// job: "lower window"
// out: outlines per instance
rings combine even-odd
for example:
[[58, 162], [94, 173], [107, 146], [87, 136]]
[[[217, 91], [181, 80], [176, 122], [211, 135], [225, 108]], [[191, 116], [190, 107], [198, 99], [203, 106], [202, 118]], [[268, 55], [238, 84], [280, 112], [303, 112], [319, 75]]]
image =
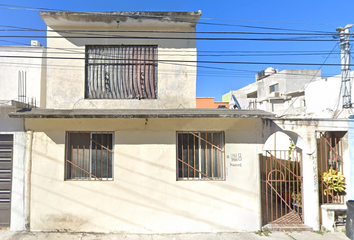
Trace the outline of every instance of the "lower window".
[[224, 132], [177, 132], [177, 180], [225, 180], [224, 157]]
[[112, 180], [113, 170], [112, 168], [113, 164], [113, 134], [109, 132], [67, 132], [66, 156], [65, 167], [66, 165], [65, 178], [67, 180]]

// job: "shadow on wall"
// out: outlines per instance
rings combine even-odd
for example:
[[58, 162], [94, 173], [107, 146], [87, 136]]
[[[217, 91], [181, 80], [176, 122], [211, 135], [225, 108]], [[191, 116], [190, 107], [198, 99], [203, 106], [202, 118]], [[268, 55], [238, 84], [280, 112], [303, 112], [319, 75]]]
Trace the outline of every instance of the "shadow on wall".
[[[240, 203], [231, 201], [224, 198], [201, 190], [183, 186], [187, 182], [179, 182], [175, 180], [175, 169], [167, 167], [161, 168], [161, 165], [154, 163], [154, 159], [146, 159], [122, 152], [116, 152], [115, 165], [119, 172], [115, 173], [116, 177], [114, 181], [110, 181], [103, 183], [99, 181], [64, 181], [64, 173], [59, 173], [60, 179], [49, 173], [57, 168], [63, 171], [64, 166], [60, 167], [56, 164], [64, 164], [63, 156], [54, 156], [49, 152], [34, 150], [33, 155], [34, 166], [32, 174], [33, 181], [32, 186], [33, 192], [32, 196], [33, 216], [33, 221], [37, 222], [37, 226], [44, 222], [43, 227], [47, 230], [54, 229], [74, 231], [90, 228], [105, 229], [104, 223], [99, 222], [97, 216], [88, 218], [83, 216], [98, 213], [116, 221], [120, 223], [127, 223], [144, 231], [159, 231], [157, 223], [155, 230], [150, 228], [140, 220], [134, 221], [134, 215], [128, 216], [122, 215], [119, 209], [123, 206], [132, 208], [133, 212], [143, 214], [147, 212], [154, 212], [163, 216], [170, 215], [192, 220], [216, 228], [233, 230], [215, 220], [205, 218], [201, 215], [193, 214], [182, 206], [170, 203], [167, 199], [174, 199], [173, 203], [180, 202], [186, 202], [190, 205], [204, 206], [207, 211], [217, 212], [221, 209], [217, 203], [228, 206], [231, 212], [237, 214], [238, 209], [244, 208]], [[194, 182], [189, 184], [197, 185], [201, 184], [211, 186], [222, 187], [224, 191], [246, 195], [254, 193], [232, 186], [225, 188], [225, 182]], [[51, 132], [47, 135], [58, 144], [64, 144], [63, 133]], [[152, 168], [154, 172], [160, 172], [161, 176], [146, 173], [142, 170]], [[129, 159], [128, 163], [122, 164], [119, 160], [119, 156]], [[123, 170], [131, 178], [124, 178], [120, 177]], [[162, 177], [165, 173], [174, 177], [167, 180]], [[39, 171], [44, 165], [48, 167], [48, 172]], [[77, 206], [82, 207], [79, 214], [75, 214]], [[100, 201], [111, 206], [110, 210], [105, 204], [99, 205]], [[139, 171], [133, 167], [140, 164]], [[94, 200], [86, 199], [87, 196], [92, 196]], [[42, 215], [35, 216], [38, 210]], [[249, 213], [255, 210], [248, 208]], [[33, 143], [37, 147], [45, 147]], [[174, 157], [168, 161], [176, 161]], [[45, 141], [43, 134], [41, 141]], [[162, 218], [158, 221], [165, 222]], [[192, 194], [195, 198], [189, 198]], [[55, 161], [55, 165], [50, 163]], [[135, 182], [136, 178], [140, 181]], [[50, 184], [41, 184], [41, 182]]]

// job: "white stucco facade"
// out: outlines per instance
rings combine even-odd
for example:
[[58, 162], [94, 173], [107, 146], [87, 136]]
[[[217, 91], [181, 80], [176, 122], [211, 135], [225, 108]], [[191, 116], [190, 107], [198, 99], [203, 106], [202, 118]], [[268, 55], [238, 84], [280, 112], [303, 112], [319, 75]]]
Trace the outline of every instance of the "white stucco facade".
[[[64, 15], [58, 21], [57, 16], [41, 15], [48, 25], [47, 34], [48, 59], [47, 64], [47, 107], [58, 109], [106, 108], [141, 109], [174, 108], [195, 108], [196, 84], [196, 57], [195, 24], [189, 23], [200, 16], [188, 16], [184, 19], [170, 21], [155, 19], [143, 18], [137, 23], [130, 23], [129, 19], [125, 22], [121, 21], [117, 28], [117, 22], [111, 24], [103, 19], [96, 19], [94, 14], [87, 19], [83, 16], [73, 19]], [[85, 99], [85, 45], [152, 45], [157, 46], [157, 99]], [[82, 30], [91, 31], [91, 33], [86, 33]], [[161, 31], [157, 35], [155, 31]], [[99, 32], [103, 30], [108, 32]]]
[[[253, 231], [260, 228], [259, 162], [258, 155], [262, 150], [262, 119], [150, 119], [145, 129], [145, 119], [68, 119], [26, 119], [26, 129], [36, 129], [33, 135], [32, 170], [31, 179], [31, 230], [49, 231], [54, 230], [109, 232], [164, 233]], [[176, 176], [176, 130], [182, 130], [225, 131], [225, 162], [226, 172], [225, 181], [178, 181]], [[114, 131], [114, 165], [112, 181], [68, 181], [64, 180], [66, 131]], [[231, 166], [231, 154], [242, 154], [241, 166]]]

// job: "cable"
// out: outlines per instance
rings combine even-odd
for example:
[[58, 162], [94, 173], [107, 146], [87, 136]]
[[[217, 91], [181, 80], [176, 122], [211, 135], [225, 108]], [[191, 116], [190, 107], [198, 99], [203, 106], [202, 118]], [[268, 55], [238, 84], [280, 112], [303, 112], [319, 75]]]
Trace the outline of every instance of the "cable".
[[[140, 36], [123, 36], [119, 35], [113, 36], [104, 36], [91, 36], [90, 37], [84, 36], [65, 36], [66, 39], [83, 39], [81, 38], [90, 39], [136, 39], [169, 40], [202, 40], [225, 41], [282, 41], [287, 42], [291, 41], [304, 42], [332, 42], [338, 40], [332, 39], [313, 39], [309, 37], [299, 38], [242, 38], [237, 38], [233, 37], [227, 38], [223, 38], [201, 37], [162, 37]], [[62, 39], [64, 36], [42, 36], [36, 35], [38, 36], [30, 35], [0, 35], [0, 38], [34, 38], [57, 39]]]
[[278, 28], [263, 27], [257, 26], [244, 25], [230, 24], [212, 23], [198, 21], [198, 24], [210, 25], [223, 26], [228, 26], [232, 27], [234, 26], [247, 28], [264, 29], [271, 30], [284, 31], [282, 30], [291, 31], [297, 31], [308, 32], [323, 33], [327, 33], [329, 32], [319, 31], [308, 31], [297, 29]]
[[[11, 31], [16, 32], [31, 32], [29, 31], [38, 32], [46, 32], [69, 33], [125, 33], [161, 33], [165, 34], [168, 33], [177, 34], [175, 33], [182, 34], [195, 34], [193, 33], [200, 34], [240, 34], [261, 35], [288, 35], [311, 36], [329, 36], [338, 35], [338, 33], [332, 32], [322, 32], [318, 33], [300, 32], [302, 33], [294, 32], [255, 32], [233, 31], [178, 31], [156, 30], [121, 30], [117, 29], [113, 30], [83, 30], [79, 29], [73, 30], [49, 30], [29, 28], [13, 26], [5, 25], [0, 25], [0, 27], [9, 27], [4, 29], [0, 29], [0, 31], [4, 31], [9, 32]], [[353, 33], [348, 35], [354, 35]]]
[[[287, 65], [308, 66], [315, 66], [319, 65], [324, 66], [341, 66], [341, 64], [333, 63], [324, 64], [322, 63], [300, 63], [278, 62], [253, 62], [225, 61], [211, 61], [195, 60], [197, 61], [191, 60], [175, 60], [160, 59], [156, 60], [143, 60], [146, 62], [166, 62], [181, 63], [179, 62], [186, 63], [196, 63], [217, 64], [237, 64], [258, 65], [262, 64], [267, 65]], [[69, 57], [52, 57], [44, 56], [40, 57], [34, 56], [16, 56], [4, 55], [0, 55], [0, 57], [7, 58], [31, 58], [35, 59], [38, 58], [45, 59], [66, 60], [85, 60], [85, 58], [75, 57], [77, 58]], [[117, 61], [120, 60], [141, 61], [141, 59], [126, 59], [110, 58], [106, 59], [98, 58], [92, 58], [92, 60], [113, 60]], [[106, 65], [108, 63], [102, 63], [102, 65]], [[350, 66], [354, 66], [354, 65], [350, 65]]]
[[[334, 27], [334, 24], [324, 23], [304, 22], [294, 22], [274, 21], [270, 21], [254, 20], [234, 19], [230, 19], [224, 18], [226, 19], [220, 18], [208, 18], [200, 17], [200, 19], [206, 20], [225, 21], [235, 21], [246, 22], [265, 23], [270, 23], [274, 24], [274, 23], [298, 25], [333, 25]], [[65, 11], [70, 12], [69, 10], [59, 9], [42, 8], [34, 7], [30, 7], [15, 5], [4, 4], [0, 4], [4, 9], [8, 9], [29, 10], [34, 10], [39, 11], [37, 10], [46, 11]], [[251, 2], [252, 3], [256, 1]], [[255, 0], [258, 1], [260, 0]]]
[[4, 40], [0, 40], [2, 42], [13, 43], [22, 45], [23, 43], [12, 41]]
[[334, 24], [325, 23], [321, 23], [305, 22], [293, 22], [275, 21], [270, 21], [256, 20], [252, 20], [236, 19], [232, 19], [214, 18], [206, 18], [202, 17], [199, 19], [208, 20], [226, 21], [232, 21], [249, 22], [262, 23], [283, 24], [301, 25], [323, 25], [327, 26], [330, 25], [334, 26]]
[[39, 11], [37, 10], [50, 11], [65, 11], [67, 10], [57, 9], [42, 8], [36, 7], [31, 7], [15, 5], [4, 4], [0, 4], [1, 7], [5, 9], [22, 10]]
[[[226, 53], [230, 54], [239, 53], [245, 54], [248, 53], [257, 54], [255, 53], [262, 54], [290, 54], [288, 55], [295, 54], [316, 54], [314, 55], [320, 54], [327, 55], [331, 52], [327, 51], [305, 51], [301, 50], [283, 51], [285, 50], [280, 51], [274, 50], [275, 51], [259, 50], [198, 50], [197, 53], [214, 53], [212, 54], [220, 53], [218, 54]], [[84, 50], [85, 45], [81, 47], [70, 48], [60, 47], [46, 47], [47, 50], [56, 49], [54, 50], [59, 50], [63, 52], [66, 51], [74, 53], [80, 53], [80, 54], [84, 53], [85, 49]], [[188, 52], [192, 53], [195, 52], [195, 48], [191, 48], [191, 50], [189, 51], [185, 49], [173, 49], [173, 52], [169, 49], [159, 48], [158, 50], [159, 54], [161, 52], [185, 53]], [[109, 46], [122, 46], [122, 44], [113, 44]], [[11, 51], [20, 51], [18, 50], [8, 50]], [[3, 46], [6, 47], [12, 47], [10, 46]], [[0, 51], [1, 49], [2, 45], [1, 47], [0, 45]], [[5, 41], [7, 40], [3, 40], [1, 41]], [[105, 46], [107, 45], [103, 45], [101, 46]], [[101, 45], [96, 45], [99, 46]]]
[[[249, 57], [260, 56], [258, 57], [267, 56], [315, 56], [328, 54], [329, 53], [319, 52], [309, 52], [305, 51], [297, 53], [298, 52], [290, 53], [276, 53], [278, 52], [272, 53], [267, 53], [241, 54], [229, 53], [232, 52], [238, 52], [236, 51], [229, 51], [224, 53], [226, 54], [204, 54], [197, 52], [191, 52], [190, 54], [186, 54], [189, 52], [184, 51], [179, 53], [178, 51], [176, 54], [174, 50], [173, 55], [174, 56], [180, 57], [184, 56], [188, 56], [209, 57], [233, 57], [237, 56], [242, 57]], [[71, 55], [80, 55], [85, 54], [85, 50], [83, 48], [82, 50], [70, 51], [70, 52], [64, 49], [56, 48], [54, 49], [59, 50], [64, 50], [60, 52], [54, 51], [46, 51], [47, 54], [51, 54], [64, 55], [68, 54]], [[19, 49], [8, 49], [2, 50], [0, 45], [0, 53], [5, 52], [10, 53], [25, 53], [26, 51]], [[171, 56], [171, 51], [167, 50], [165, 52], [167, 53], [165, 53], [160, 48], [158, 56]], [[1, 41], [7, 42], [11, 42], [13, 41], [0, 40]], [[27, 51], [30, 52], [32, 51]]]
[[[51, 9], [43, 8], [31, 7], [14, 5], [2, 4], [0, 4], [0, 7], [6, 9], [31, 10], [50, 11], [69, 12], [76, 12], [74, 11], [68, 11], [60, 9]], [[305, 30], [291, 29], [275, 28], [271, 28], [255, 26], [243, 25], [227, 24], [223, 24], [204, 22], [200, 22], [199, 20], [198, 24], [218, 25], [221, 26], [234, 26], [250, 28], [265, 29], [278, 30], [276, 31], [282, 30], [299, 31], [303, 31]], [[154, 15], [150, 15], [148, 16], [144, 16], [142, 17], [149, 18], [147, 17], [154, 18], [164, 18], [164, 16]], [[135, 17], [138, 15], [124, 14], [126, 15], [122, 15], [122, 16]], [[186, 18], [196, 18], [193, 16], [189, 16], [187, 15], [183, 17]], [[322, 32], [320, 31], [310, 31], [313, 32]], [[194, 21], [190, 23], [195, 23], [195, 21]], [[188, 21], [183, 21], [186, 22], [190, 22]], [[209, 18], [207, 19], [211, 19], [213, 18]], [[283, 22], [278, 22], [281, 23]]]
[[[304, 92], [308, 86], [314, 79], [317, 75], [318, 73], [324, 65], [327, 60], [331, 54], [338, 45], [338, 42], [333, 48], [331, 52], [327, 57], [319, 68], [316, 73], [304, 87]], [[294, 101], [293, 100], [287, 109], [286, 109], [284, 113], [280, 115], [280, 117], [284, 116], [284, 115], [293, 105], [299, 97], [300, 96], [297, 96]], [[339, 66], [341, 65], [340, 63]]]

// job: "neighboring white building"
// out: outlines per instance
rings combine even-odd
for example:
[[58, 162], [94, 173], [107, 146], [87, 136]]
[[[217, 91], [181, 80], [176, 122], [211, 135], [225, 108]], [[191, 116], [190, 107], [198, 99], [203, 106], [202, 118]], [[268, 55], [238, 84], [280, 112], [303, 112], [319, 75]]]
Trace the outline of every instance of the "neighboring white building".
[[38, 41], [31, 41], [31, 46], [0, 46], [0, 148], [0, 227], [10, 227], [11, 230], [25, 230], [25, 189], [26, 181], [25, 172], [26, 168], [25, 163], [25, 153], [26, 137], [24, 129], [24, 121], [20, 119], [9, 119], [8, 113], [24, 108], [41, 107], [45, 107], [45, 81], [46, 74], [43, 66], [46, 49], [40, 45]]
[[[291, 116], [334, 118], [347, 118], [351, 113], [348, 109], [343, 109], [342, 104], [343, 97], [342, 88], [342, 79], [341, 75], [329, 77], [321, 77], [321, 70], [287, 70], [279, 71], [273, 68], [267, 68], [256, 75], [256, 82], [237, 90], [233, 90], [223, 96], [221, 101], [232, 101], [232, 95], [236, 98], [242, 109], [259, 109], [274, 113], [280, 116], [286, 115]], [[354, 76], [354, 72], [350, 72], [351, 80]], [[354, 86], [352, 85], [351, 93], [354, 92]], [[352, 97], [352, 104], [354, 102]]]
[[[335, 75], [337, 76], [317, 78], [317, 81], [312, 82], [305, 87], [306, 114], [312, 116], [324, 117], [333, 118], [345, 118], [352, 114], [351, 110], [343, 109], [342, 75]], [[354, 88], [353, 84], [350, 85], [352, 86], [351, 93], [354, 94]], [[351, 80], [354, 76], [354, 72], [350, 72]], [[354, 103], [354, 99], [352, 96], [352, 104]]]
[[289, 114], [300, 114], [304, 112], [306, 108], [305, 93], [305, 86], [311, 82], [316, 81], [321, 76], [321, 72], [318, 70], [284, 70], [279, 72], [278, 70], [270, 67], [260, 72], [255, 76], [256, 82], [255, 82], [240, 89], [231, 91], [227, 94], [223, 95], [223, 101], [230, 101], [232, 95], [235, 97], [241, 106], [241, 109], [259, 109], [280, 114], [285, 111]]

